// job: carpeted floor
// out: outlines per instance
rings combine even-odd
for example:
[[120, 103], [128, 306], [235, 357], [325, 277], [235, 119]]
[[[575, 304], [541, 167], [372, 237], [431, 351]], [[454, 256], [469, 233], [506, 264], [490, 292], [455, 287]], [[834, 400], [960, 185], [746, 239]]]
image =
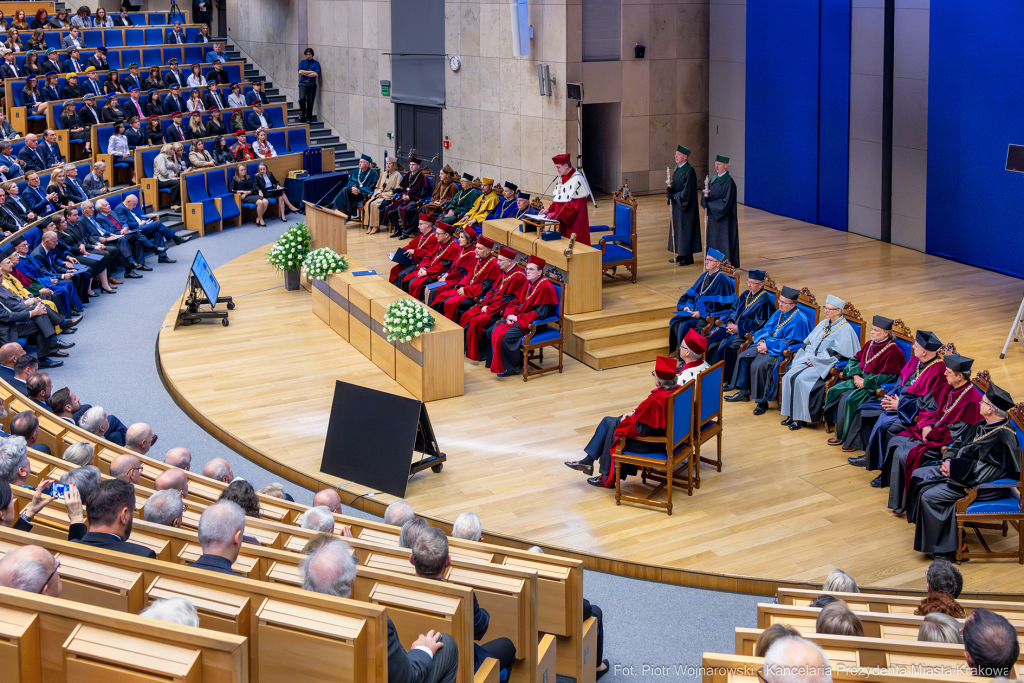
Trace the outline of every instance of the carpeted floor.
[[[275, 240], [286, 226], [274, 218], [266, 228], [249, 225], [214, 233], [170, 249], [168, 254], [177, 264], [157, 264], [152, 256], [147, 263], [154, 269], [141, 280], [126, 280], [115, 295], [102, 295], [86, 307], [85, 321], [68, 340], [76, 342], [64, 367], [50, 370], [54, 390], [67, 386], [85, 403], [101, 406], [127, 424], [146, 421], [160, 438], [149, 455], [160, 459], [171, 447], [184, 446], [192, 452], [194, 472], [215, 456], [229, 460], [235, 472], [258, 488], [277, 479], [274, 475], [249, 461], [214, 439], [180, 410], [161, 383], [156, 367], [156, 338], [167, 311], [184, 290], [187, 275], [196, 251], [201, 249], [213, 269], [253, 249]], [[612, 662], [612, 671], [601, 681], [699, 681], [702, 652], [734, 652], [733, 628], [756, 625], [756, 604], [765, 597], [703, 590], [636, 580], [595, 572], [585, 572], [585, 596], [604, 610], [606, 636], [604, 657]], [[286, 482], [286, 490], [299, 502], [311, 504], [313, 492]], [[210, 344], [215, 344], [218, 325], [210, 325]], [[364, 517], [372, 516], [346, 507], [346, 513]], [[486, 510], [475, 510], [482, 518], [486, 529]], [[201, 362], [203, 349], [196, 349], [196, 362]], [[281, 280], [272, 280], [266, 287], [281, 286]], [[210, 381], [231, 382], [230, 377], [214, 378]], [[245, 297], [236, 299], [238, 307], [245, 307]], [[559, 676], [560, 683], [572, 680]]]

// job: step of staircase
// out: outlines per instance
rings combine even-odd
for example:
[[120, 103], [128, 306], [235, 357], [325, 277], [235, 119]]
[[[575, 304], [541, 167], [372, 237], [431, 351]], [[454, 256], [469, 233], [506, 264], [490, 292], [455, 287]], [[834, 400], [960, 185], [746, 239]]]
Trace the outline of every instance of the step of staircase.
[[675, 311], [676, 301], [664, 294], [647, 288], [610, 285], [603, 291], [603, 310], [565, 316], [566, 341], [565, 352], [592, 368], [600, 370], [647, 362], [668, 353], [668, 324]]
[[585, 364], [597, 370], [602, 370], [654, 361], [657, 356], [667, 356], [669, 352], [667, 337], [667, 324], [663, 331], [662, 339], [619, 344], [605, 348], [583, 353], [579, 359]]
[[667, 321], [663, 319], [619, 325], [604, 328], [573, 332], [575, 336], [582, 341], [582, 349], [584, 353], [605, 349], [632, 343], [651, 341], [664, 341], [667, 334]]
[[588, 331], [655, 321], [668, 321], [674, 313], [676, 304], [666, 297], [663, 303], [638, 304], [620, 309], [607, 309], [582, 314], [566, 315], [565, 319], [571, 322], [574, 334]]

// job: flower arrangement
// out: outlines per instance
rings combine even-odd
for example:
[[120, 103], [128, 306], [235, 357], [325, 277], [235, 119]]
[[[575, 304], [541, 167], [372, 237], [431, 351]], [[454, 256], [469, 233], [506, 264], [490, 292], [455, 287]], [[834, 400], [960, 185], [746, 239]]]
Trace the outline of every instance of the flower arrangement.
[[302, 264], [304, 271], [312, 278], [318, 280], [326, 280], [329, 274], [343, 272], [348, 269], [347, 259], [330, 248], [324, 247], [312, 251], [307, 254]]
[[436, 321], [428, 309], [413, 299], [400, 299], [389, 304], [386, 310], [384, 320], [384, 328], [388, 341], [399, 341], [410, 342], [414, 337], [418, 337], [431, 331]]
[[306, 227], [305, 223], [299, 223], [289, 229], [279, 237], [267, 255], [267, 262], [279, 270], [297, 270], [301, 267], [303, 260], [309, 252], [312, 240]]

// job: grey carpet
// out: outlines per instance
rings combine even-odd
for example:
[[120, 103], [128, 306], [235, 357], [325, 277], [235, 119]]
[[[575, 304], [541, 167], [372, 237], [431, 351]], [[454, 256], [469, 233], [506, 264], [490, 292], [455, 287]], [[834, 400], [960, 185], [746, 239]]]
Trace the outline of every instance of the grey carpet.
[[[208, 235], [168, 250], [176, 264], [158, 264], [152, 256], [147, 263], [154, 268], [140, 280], [126, 280], [115, 295], [101, 295], [86, 307], [85, 320], [76, 334], [65, 338], [76, 343], [64, 367], [48, 371], [55, 390], [66, 385], [85, 403], [100, 405], [126, 423], [148, 422], [160, 439], [149, 455], [160, 459], [171, 447], [184, 446], [192, 452], [194, 472], [214, 457], [228, 459], [236, 475], [242, 476], [258, 488], [279, 478], [248, 460], [213, 438], [181, 410], [163, 387], [155, 366], [156, 340], [165, 315], [183, 291], [194, 255], [200, 248], [213, 269], [277, 238], [286, 226], [273, 218], [267, 227], [248, 225]], [[604, 610], [606, 631], [605, 655], [614, 668], [602, 681], [698, 681], [702, 652], [733, 652], [733, 628], [756, 625], [756, 604], [762, 597], [688, 588], [587, 571], [585, 577], [585, 596]], [[300, 503], [311, 504], [313, 492], [285, 482], [286, 490]], [[244, 310], [247, 292], [226, 291], [222, 294], [236, 296], [239, 309]], [[209, 324], [210, 344], [215, 344], [219, 324]], [[374, 517], [346, 506], [346, 512], [369, 519]], [[282, 285], [280, 277], [267, 281], [266, 288]], [[486, 528], [486, 510], [475, 510], [482, 517]], [[202, 361], [202, 349], [196, 349], [197, 363]], [[230, 382], [229, 377], [211, 380]], [[559, 676], [560, 683], [572, 680]]]

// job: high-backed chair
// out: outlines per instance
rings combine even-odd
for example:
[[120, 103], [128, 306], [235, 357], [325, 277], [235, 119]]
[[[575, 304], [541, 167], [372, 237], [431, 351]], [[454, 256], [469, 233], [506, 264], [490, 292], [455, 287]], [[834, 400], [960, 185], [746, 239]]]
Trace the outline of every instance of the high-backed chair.
[[[558, 300], [556, 312], [552, 316], [532, 322], [522, 341], [523, 361], [523, 381], [527, 381], [529, 376], [542, 374], [556, 370], [561, 374], [563, 367], [563, 327], [564, 305], [564, 285], [548, 277], [555, 289]], [[544, 347], [557, 346], [558, 354], [558, 364], [542, 368]], [[544, 325], [546, 329], [538, 331]]]
[[206, 226], [215, 226], [215, 230], [220, 230], [221, 216], [214, 199], [209, 196], [206, 186], [206, 173], [191, 173], [184, 176], [187, 195], [187, 200], [183, 202], [185, 206], [185, 222], [188, 229], [197, 231], [201, 237], [205, 235]]
[[[590, 226], [590, 232], [613, 232], [599, 239], [602, 256], [602, 269], [604, 276], [609, 281], [629, 278], [635, 284], [637, 276], [637, 239], [636, 224], [637, 202], [630, 193], [627, 185], [614, 193], [614, 230], [606, 225]], [[620, 265], [629, 271], [629, 275], [616, 275], [616, 270]]]
[[[719, 473], [722, 469], [723, 394], [724, 374], [724, 361], [720, 361], [699, 374], [695, 381], [696, 408], [694, 426], [695, 467], [696, 471], [695, 484], [699, 489], [700, 481], [700, 462], [715, 466]], [[713, 438], [717, 439], [717, 458], [701, 457], [701, 446]]]
[[[777, 304], [777, 297], [779, 293], [779, 289], [770, 275], [766, 274], [763, 284], [765, 295], [769, 297], [772, 303], [773, 312]], [[706, 338], [710, 338], [717, 328], [725, 326], [726, 322], [722, 317], [709, 316], [706, 318], [707, 324], [700, 331]], [[740, 285], [742, 278], [736, 275], [736, 268], [731, 266], [728, 259], [722, 263], [722, 270], [736, 281], [737, 296], [740, 296], [746, 288], [746, 284]], [[730, 270], [725, 269], [728, 264]]]
[[[664, 453], [635, 453], [624, 450], [626, 439], [620, 439], [614, 451], [616, 490], [615, 499], [618, 506], [622, 500], [648, 506], [666, 509], [669, 516], [673, 509], [672, 496], [673, 486], [681, 486], [692, 496], [694, 485], [694, 459], [695, 455], [693, 434], [694, 384], [692, 380], [674, 391], [667, 400], [667, 414], [666, 435], [659, 437], [637, 437], [633, 440], [663, 445]], [[634, 465], [641, 468], [641, 478], [644, 485], [650, 480], [658, 484], [644, 497], [623, 494], [621, 488], [620, 470], [623, 465]], [[664, 503], [652, 499], [664, 488], [667, 493], [667, 499]], [[686, 466], [686, 474], [677, 471]]]
[[307, 130], [300, 128], [296, 128], [287, 130], [288, 151], [293, 152], [302, 152], [309, 148], [307, 140]]

